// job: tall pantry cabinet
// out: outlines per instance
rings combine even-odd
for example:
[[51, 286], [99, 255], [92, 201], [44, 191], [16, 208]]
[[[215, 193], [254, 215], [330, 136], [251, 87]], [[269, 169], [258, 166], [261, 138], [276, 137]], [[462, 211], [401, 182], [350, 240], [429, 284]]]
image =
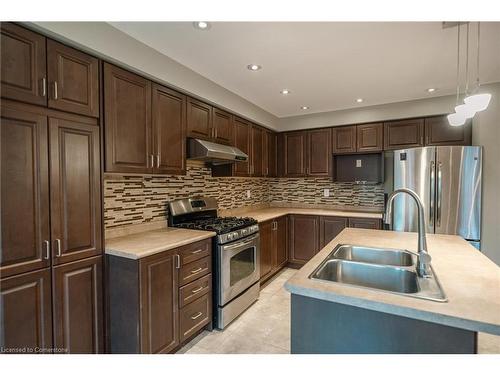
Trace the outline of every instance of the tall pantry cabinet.
[[1, 192], [0, 313], [2, 318], [0, 346], [4, 351], [41, 353], [103, 353], [102, 232], [100, 134], [98, 115], [98, 60], [81, 52], [60, 44], [15, 24], [1, 23], [2, 66], [1, 137]]

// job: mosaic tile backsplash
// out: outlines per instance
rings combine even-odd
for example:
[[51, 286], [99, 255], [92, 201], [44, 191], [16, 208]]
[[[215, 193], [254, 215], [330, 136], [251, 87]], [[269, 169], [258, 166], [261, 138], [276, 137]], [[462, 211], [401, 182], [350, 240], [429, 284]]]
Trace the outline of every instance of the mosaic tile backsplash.
[[[106, 229], [116, 228], [124, 225], [137, 224], [167, 219], [167, 202], [171, 200], [199, 195], [217, 198], [220, 209], [233, 209], [249, 206], [270, 203], [277, 204], [281, 203], [320, 204], [355, 207], [383, 208], [383, 185], [360, 185], [345, 183], [334, 183], [328, 178], [242, 178], [234, 177], [228, 178], [212, 177], [210, 169], [198, 162], [188, 161], [186, 175], [159, 176], [117, 175], [106, 175], [104, 181], [104, 217]], [[330, 189], [330, 197], [323, 197], [323, 192], [326, 188]], [[247, 189], [252, 193], [249, 199], [247, 196]]]

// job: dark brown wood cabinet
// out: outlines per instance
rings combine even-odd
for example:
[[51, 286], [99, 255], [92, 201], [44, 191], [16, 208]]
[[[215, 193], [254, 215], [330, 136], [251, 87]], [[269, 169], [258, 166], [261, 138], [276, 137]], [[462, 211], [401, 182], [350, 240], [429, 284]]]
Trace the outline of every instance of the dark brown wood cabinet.
[[337, 154], [346, 153], [355, 153], [356, 151], [357, 143], [356, 138], [357, 134], [356, 125], [351, 126], [333, 127], [332, 130], [332, 149], [333, 153]]
[[140, 323], [141, 339], [141, 353], [167, 353], [171, 351], [179, 345], [179, 329], [178, 314], [179, 308], [177, 271], [175, 261], [176, 253], [171, 251], [162, 253], [141, 259], [139, 263], [140, 301], [142, 307]]
[[288, 263], [288, 220], [286, 215], [275, 219], [266, 221], [259, 224], [260, 242], [260, 281], [262, 285], [264, 283], [282, 269]]
[[217, 108], [213, 108], [212, 114], [213, 118], [212, 122], [213, 130], [213, 138], [215, 142], [220, 143], [231, 145], [233, 142], [233, 116], [229, 113], [221, 110]]
[[152, 151], [155, 156], [154, 165], [154, 172], [162, 174], [185, 174], [186, 170], [186, 96], [175, 91], [153, 83], [152, 92], [152, 132], [153, 144]]
[[136, 173], [151, 173], [154, 161], [152, 150], [151, 133], [151, 81], [110, 64], [104, 63], [104, 104], [106, 152], [105, 159], [107, 172]]
[[50, 350], [53, 346], [52, 313], [51, 288], [51, 277], [49, 268], [48, 268], [1, 279], [0, 286], [1, 293], [0, 298], [0, 312], [1, 320], [0, 347], [5, 350], [18, 350], [27, 347], [35, 353], [35, 349], [44, 350]]
[[425, 118], [425, 146], [432, 146], [465, 145], [471, 145], [472, 137], [472, 128], [470, 120], [465, 123], [465, 125], [456, 127], [449, 125], [449, 123], [446, 116], [437, 116], [433, 117], [429, 117]]
[[54, 328], [54, 348], [64, 348], [69, 353], [75, 354], [82, 353], [104, 353], [103, 329], [102, 280], [102, 257], [98, 256], [54, 267], [53, 272]]
[[284, 176], [289, 177], [302, 177], [306, 175], [306, 157], [307, 151], [306, 147], [307, 137], [307, 132], [292, 132], [284, 134], [283, 143], [283, 154], [281, 155], [284, 159]]
[[[245, 120], [234, 116], [234, 146], [238, 148], [247, 155], [251, 158], [250, 151], [251, 153], [251, 125]], [[233, 168], [233, 174], [236, 176], [250, 176], [250, 161], [246, 162], [240, 162], [234, 163]]]
[[250, 171], [252, 176], [263, 176], [263, 154], [264, 131], [260, 126], [251, 125], [251, 142], [250, 165]]
[[1, 249], [0, 273], [1, 278], [50, 266], [49, 190], [48, 159], [48, 142], [47, 117], [40, 111], [36, 112], [21, 111], [2, 102], [1, 109], [1, 126], [0, 130], [1, 144]]
[[355, 228], [370, 229], [382, 229], [382, 221], [381, 219], [371, 218], [360, 218], [356, 217], [358, 218], [349, 218], [349, 227]]
[[369, 124], [362, 124], [356, 126], [356, 151], [360, 153], [375, 152], [381, 152], [383, 149], [383, 133], [384, 131], [382, 123], [371, 123]]
[[276, 133], [269, 131], [265, 131], [265, 135], [263, 155], [264, 155], [263, 160], [263, 175], [267, 177], [273, 177], [277, 176], [277, 137]]
[[49, 117], [50, 150], [50, 200], [52, 251], [52, 264], [59, 264], [101, 254], [102, 249], [101, 228], [101, 201], [99, 127], [80, 121], [63, 118]]
[[289, 259], [288, 250], [288, 216], [282, 216], [275, 219], [275, 247], [276, 251], [275, 251], [272, 263], [274, 269], [278, 271], [286, 265]]
[[331, 143], [332, 137], [330, 128], [313, 130], [307, 132], [307, 154], [306, 158], [307, 162], [306, 167], [306, 175], [318, 177], [329, 176], [331, 175], [331, 168], [332, 152]]
[[289, 241], [290, 263], [298, 265], [303, 265], [313, 257], [319, 251], [319, 216], [313, 215], [289, 215], [289, 234], [290, 232]]
[[274, 232], [274, 221], [270, 220], [259, 224], [260, 244], [260, 279], [262, 280], [266, 279], [269, 275], [273, 267], [272, 261], [275, 242], [273, 238]]
[[2, 22], [0, 26], [1, 35], [0, 38], [1, 44], [0, 48], [1, 86], [1, 97], [43, 106], [47, 104], [46, 48], [46, 38], [43, 36], [12, 23]]
[[99, 66], [98, 59], [79, 51], [52, 40], [47, 39], [47, 76], [49, 93], [48, 98], [48, 106], [52, 108], [94, 117], [99, 117]]
[[212, 114], [213, 109], [210, 105], [190, 97], [188, 97], [187, 102], [187, 136], [194, 138], [209, 139], [214, 138], [215, 133], [212, 124], [213, 119]]
[[424, 145], [424, 119], [420, 118], [421, 119], [412, 119], [395, 121], [385, 122], [384, 125], [384, 150], [400, 149], [414, 147], [420, 147]]
[[345, 228], [348, 226], [348, 218], [344, 217], [328, 216], [320, 216], [320, 248], [323, 248], [325, 246], [334, 238]]

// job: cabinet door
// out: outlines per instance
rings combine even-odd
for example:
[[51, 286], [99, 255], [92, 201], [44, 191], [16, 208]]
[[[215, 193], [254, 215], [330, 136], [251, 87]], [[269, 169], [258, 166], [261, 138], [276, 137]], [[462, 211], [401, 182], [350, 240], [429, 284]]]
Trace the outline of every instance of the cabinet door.
[[168, 353], [179, 344], [178, 301], [178, 284], [177, 277], [178, 273], [174, 263], [175, 252], [171, 251], [144, 258], [140, 260], [139, 274], [140, 284], [140, 302], [142, 307], [140, 313], [141, 353]]
[[286, 177], [301, 177], [306, 175], [306, 132], [293, 132], [291, 133], [285, 133], [284, 138], [284, 154], [285, 158], [284, 165], [285, 169], [284, 172]]
[[50, 91], [48, 106], [52, 108], [94, 117], [99, 117], [99, 68], [98, 59], [49, 39], [47, 43], [48, 80]]
[[370, 218], [349, 218], [349, 227], [355, 228], [372, 229], [381, 229], [382, 225], [382, 223], [380, 219]]
[[264, 279], [271, 271], [273, 267], [272, 260], [273, 260], [274, 244], [274, 222], [271, 220], [259, 224], [260, 242], [260, 280]]
[[220, 110], [216, 108], [213, 108], [213, 112], [212, 114], [213, 118], [214, 138], [215, 142], [220, 143], [231, 145], [233, 141], [233, 120], [232, 115], [224, 111]]
[[151, 173], [153, 168], [151, 133], [151, 85], [150, 81], [112, 65], [104, 63], [104, 104], [106, 152], [106, 172], [137, 173]]
[[275, 258], [272, 265], [276, 268], [282, 268], [288, 261], [288, 221], [287, 216], [283, 216], [275, 219], [275, 243], [274, 247], [275, 251]]
[[446, 116], [438, 116], [434, 117], [425, 118], [425, 145], [428, 146], [462, 145], [471, 145], [472, 129], [470, 120], [463, 126], [450, 126]]
[[321, 216], [320, 219], [320, 248], [323, 248], [325, 246], [334, 238], [345, 228], [348, 226], [348, 218], [341, 217], [327, 216]]
[[178, 92], [169, 89], [155, 84], [153, 87], [152, 112], [153, 130], [153, 152], [155, 156], [155, 172], [165, 174], [185, 174], [186, 170], [185, 162], [186, 158], [186, 97]]
[[332, 147], [333, 153], [339, 154], [344, 153], [355, 153], [357, 144], [356, 143], [356, 126], [355, 125], [351, 126], [333, 127], [332, 130]]
[[101, 254], [101, 212], [99, 127], [71, 120], [49, 117], [50, 149], [51, 236], [53, 244], [53, 264], [58, 264]]
[[424, 119], [409, 119], [411, 120], [393, 121], [384, 123], [384, 150], [399, 149], [413, 147], [419, 147], [424, 145]]
[[54, 347], [59, 348], [65, 348], [68, 353], [76, 354], [81, 353], [103, 353], [104, 349], [103, 341], [103, 304], [102, 281], [102, 257], [99, 256], [57, 266], [53, 268], [53, 286], [54, 294], [53, 298], [54, 314]]
[[289, 223], [290, 225], [290, 239], [289, 243], [291, 262], [303, 264], [310, 260], [319, 250], [319, 217], [311, 215], [291, 215]]
[[263, 159], [262, 155], [263, 151], [263, 146], [264, 134], [263, 129], [257, 126], [251, 126], [252, 137], [251, 135], [252, 140], [251, 163], [251, 176], [262, 176], [263, 170]]
[[331, 139], [332, 138], [331, 129], [323, 129], [308, 131], [307, 136], [307, 176], [331, 176], [331, 162], [332, 158]]
[[233, 164], [233, 174], [236, 176], [248, 176], [250, 172], [250, 161], [251, 157], [250, 152], [250, 146], [251, 126], [245, 120], [235, 117], [234, 120], [234, 145], [247, 155], [249, 155], [249, 161], [245, 162], [237, 162]]
[[357, 152], [379, 152], [383, 150], [383, 123], [375, 123], [373, 124], [365, 124], [357, 126]]
[[212, 125], [212, 107], [207, 104], [192, 98], [188, 97], [187, 102], [187, 135], [188, 137], [204, 139], [210, 139], [213, 137], [214, 133]]
[[1, 318], [0, 347], [13, 349], [17, 348], [44, 349], [49, 349], [53, 346], [52, 336], [51, 280], [49, 268], [6, 278], [1, 280], [0, 313]]
[[1, 141], [1, 223], [1, 245], [0, 274], [4, 277], [45, 267], [50, 266], [49, 251], [50, 230], [49, 225], [49, 190], [48, 181], [47, 118], [40, 114], [12, 108], [2, 102], [0, 131]]
[[267, 132], [267, 157], [268, 155], [266, 176], [271, 177], [277, 177], [277, 135], [273, 132]]
[[46, 105], [47, 101], [46, 70], [46, 38], [41, 35], [11, 23], [2, 22], [0, 27], [1, 33], [0, 59], [1, 95], [2, 97], [38, 105]]

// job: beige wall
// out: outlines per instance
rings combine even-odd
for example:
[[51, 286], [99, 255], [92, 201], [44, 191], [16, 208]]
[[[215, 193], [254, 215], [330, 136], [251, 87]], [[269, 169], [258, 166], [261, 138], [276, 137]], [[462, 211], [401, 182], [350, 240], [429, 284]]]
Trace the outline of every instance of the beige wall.
[[225, 109], [231, 110], [248, 119], [272, 129], [278, 129], [278, 118], [243, 98], [175, 61], [104, 22], [33, 22], [25, 24], [29, 27], [36, 29], [57, 39], [136, 72], [155, 80], [167, 84], [187, 93], [201, 98]]
[[473, 126], [473, 145], [482, 145], [484, 149], [483, 160], [483, 182], [482, 211], [482, 251], [491, 259], [500, 266], [500, 83], [489, 85], [482, 86], [482, 92], [488, 92], [492, 94], [492, 98], [488, 109], [477, 114], [474, 119]]

